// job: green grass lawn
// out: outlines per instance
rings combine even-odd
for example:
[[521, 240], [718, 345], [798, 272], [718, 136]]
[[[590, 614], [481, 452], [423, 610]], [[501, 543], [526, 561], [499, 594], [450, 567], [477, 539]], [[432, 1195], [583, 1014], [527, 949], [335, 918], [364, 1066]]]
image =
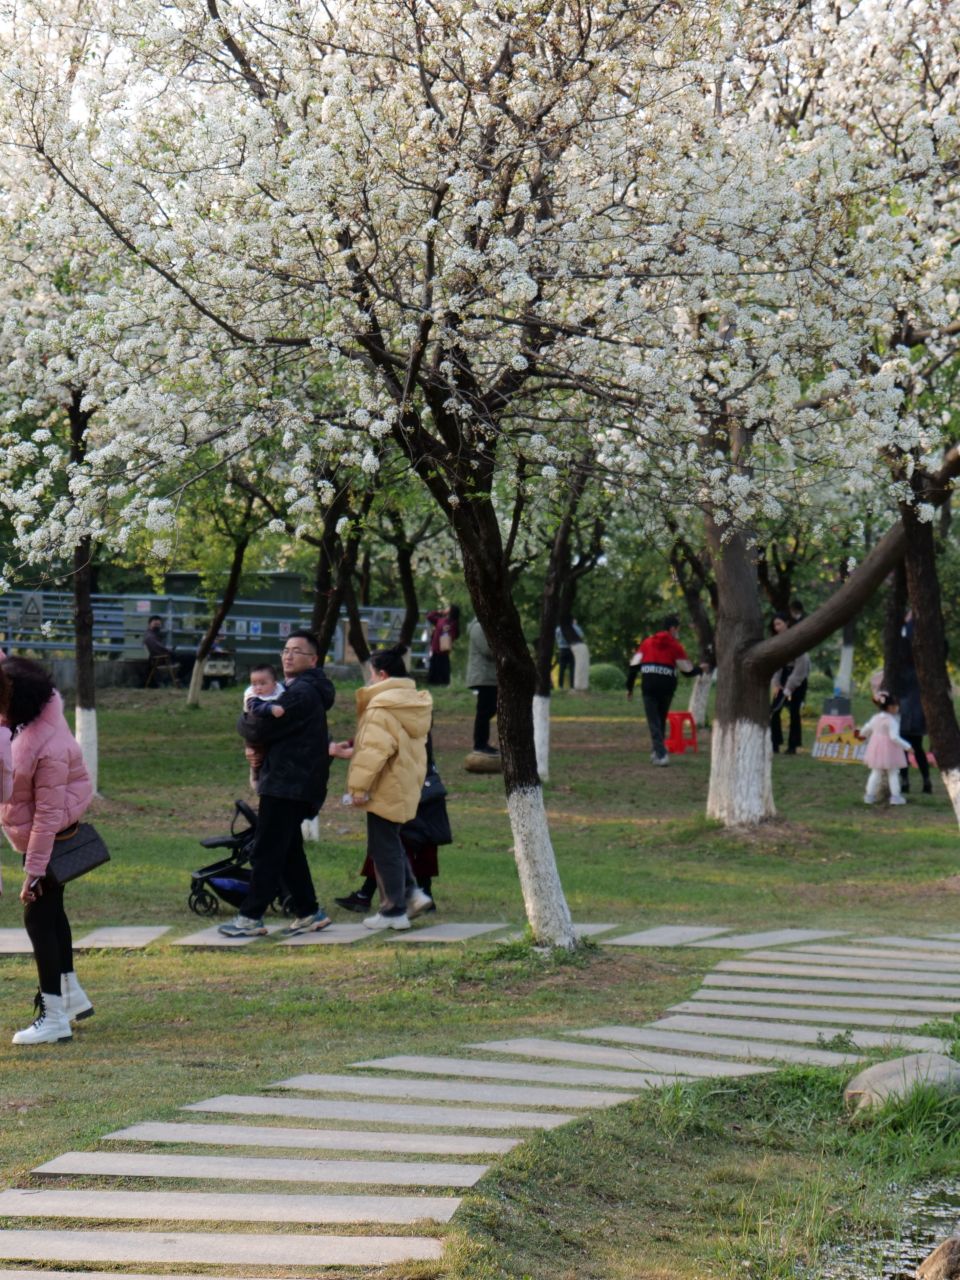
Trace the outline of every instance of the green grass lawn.
[[[226, 952], [185, 951], [158, 943], [143, 951], [83, 954], [77, 968], [98, 1009], [68, 1045], [15, 1050], [9, 1035], [28, 1021], [35, 977], [27, 959], [0, 956], [0, 1169], [4, 1185], [29, 1185], [29, 1168], [64, 1151], [89, 1148], [104, 1133], [137, 1120], [175, 1118], [179, 1105], [221, 1092], [251, 1092], [292, 1073], [332, 1069], [386, 1053], [446, 1051], [471, 1041], [607, 1022], [647, 1021], [693, 990], [720, 953], [698, 950], [627, 951], [590, 946], [573, 958], [542, 956], [519, 944], [420, 949], [373, 937], [353, 947], [286, 949], [264, 943]], [[799, 924], [875, 932], [958, 928], [957, 824], [941, 789], [900, 809], [863, 807], [864, 769], [783, 756], [773, 762], [779, 820], [751, 833], [727, 833], [703, 817], [709, 763], [706, 749], [654, 770], [640, 707], [616, 693], [556, 696], [551, 777], [545, 793], [561, 875], [576, 920], [646, 925], [692, 922], [747, 928]], [[797, 1190], [790, 1235], [800, 1253], [836, 1216], [804, 1210], [815, 1184], [835, 1189], [851, 1174], [830, 1107], [811, 1104], [806, 1140], [778, 1155], [772, 1121], [747, 1144], [750, 1108], [770, 1111], [770, 1083], [735, 1089], [715, 1085], [726, 1118], [692, 1159], [683, 1154], [677, 1113], [707, 1105], [652, 1097], [526, 1144], [479, 1186], [451, 1227], [451, 1248], [444, 1268], [405, 1269], [403, 1276], [582, 1278], [740, 1276], [744, 1260], [760, 1257], [788, 1186]], [[235, 733], [236, 691], [210, 692], [200, 711], [189, 711], [175, 691], [107, 693], [101, 704], [101, 792], [92, 815], [114, 852], [110, 866], [69, 888], [68, 905], [77, 934], [97, 925], [163, 923], [183, 934], [204, 924], [186, 906], [191, 871], [210, 859], [197, 840], [227, 829], [234, 797], [246, 795], [246, 765]], [[434, 737], [457, 843], [441, 852], [437, 920], [503, 920], [523, 924], [523, 915], [500, 779], [464, 773], [474, 700], [466, 691], [438, 691]], [[339, 808], [345, 767], [335, 761], [320, 843], [310, 854], [321, 899], [342, 920], [331, 899], [355, 886], [363, 852], [362, 816]], [[17, 865], [7, 849], [0, 928], [19, 924]], [[344, 689], [330, 725], [335, 737], [352, 736], [352, 695]], [[704, 1179], [718, 1180], [724, 1191], [703, 1195]], [[792, 1105], [802, 1114], [802, 1087], [793, 1084]], [[604, 1228], [587, 1244], [601, 1204]]]

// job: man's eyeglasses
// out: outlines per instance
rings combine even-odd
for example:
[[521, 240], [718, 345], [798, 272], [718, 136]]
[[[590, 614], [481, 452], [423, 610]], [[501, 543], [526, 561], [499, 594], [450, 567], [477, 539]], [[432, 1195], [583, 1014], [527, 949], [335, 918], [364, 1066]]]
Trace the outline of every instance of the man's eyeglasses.
[[283, 655], [313, 656], [312, 651], [298, 648], [285, 648], [281, 651]]

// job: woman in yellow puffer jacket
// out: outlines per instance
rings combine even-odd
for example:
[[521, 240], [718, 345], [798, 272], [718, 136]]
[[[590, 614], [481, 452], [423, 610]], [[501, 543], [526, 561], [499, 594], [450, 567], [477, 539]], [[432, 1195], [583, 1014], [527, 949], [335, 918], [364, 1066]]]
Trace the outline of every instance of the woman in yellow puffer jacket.
[[372, 678], [369, 684], [357, 692], [358, 726], [347, 778], [347, 789], [353, 805], [367, 810], [367, 849], [375, 869], [380, 895], [380, 911], [363, 922], [369, 929], [410, 929], [410, 918], [429, 908], [432, 900], [418, 888], [400, 839], [399, 828], [416, 815], [426, 772], [426, 739], [432, 720], [432, 695], [417, 689], [414, 680], [406, 676], [403, 645], [375, 652], [371, 657]]

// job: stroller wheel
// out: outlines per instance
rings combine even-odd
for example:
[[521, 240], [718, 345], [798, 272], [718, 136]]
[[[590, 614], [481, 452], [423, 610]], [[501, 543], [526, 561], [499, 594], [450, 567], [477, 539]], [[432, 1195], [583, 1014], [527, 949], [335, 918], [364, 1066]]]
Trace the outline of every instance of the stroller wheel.
[[290, 918], [294, 917], [296, 913], [293, 900], [289, 895], [284, 895], [280, 901], [280, 908], [284, 916]]
[[210, 916], [216, 914], [219, 906], [217, 898], [205, 888], [191, 890], [188, 900], [189, 908], [195, 913], [201, 916]]

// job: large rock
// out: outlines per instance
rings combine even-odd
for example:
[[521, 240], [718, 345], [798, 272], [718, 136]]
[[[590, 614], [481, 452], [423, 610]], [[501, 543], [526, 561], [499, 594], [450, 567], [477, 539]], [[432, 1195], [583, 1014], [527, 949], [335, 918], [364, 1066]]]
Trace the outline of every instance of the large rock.
[[844, 1092], [845, 1101], [859, 1110], [881, 1106], [889, 1097], [905, 1097], [919, 1086], [931, 1086], [944, 1093], [960, 1093], [960, 1063], [942, 1054], [920, 1053], [873, 1065], [861, 1072], [850, 1081]]
[[919, 1266], [916, 1273], [917, 1280], [960, 1280], [960, 1237], [951, 1236], [939, 1244]]

